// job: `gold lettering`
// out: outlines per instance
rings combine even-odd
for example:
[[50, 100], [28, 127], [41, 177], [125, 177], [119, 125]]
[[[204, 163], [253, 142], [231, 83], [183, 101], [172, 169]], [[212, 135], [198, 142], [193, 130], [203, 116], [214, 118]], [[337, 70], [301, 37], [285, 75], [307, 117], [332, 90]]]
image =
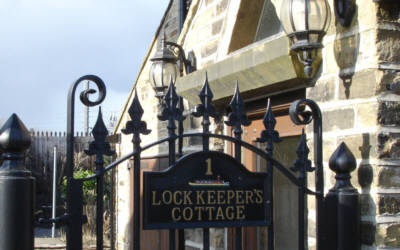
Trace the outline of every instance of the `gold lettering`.
[[220, 207], [218, 207], [217, 212], [216, 218], [215, 219], [217, 220], [222, 219], [220, 220], [225, 220], [223, 213], [223, 209]]
[[225, 191], [221, 190], [218, 190], [217, 193], [217, 204], [225, 204], [225, 196], [224, 198]]
[[[164, 204], [168, 205], [172, 203], [172, 195], [171, 191], [167, 191], [169, 190], [165, 191], [162, 194], [162, 199]], [[167, 193], [169, 197], [168, 196], [168, 200], [166, 197]]]
[[210, 205], [216, 204], [215, 197], [215, 191], [213, 190], [208, 190], [207, 193], [208, 200], [208, 204], [212, 204]]
[[[183, 216], [184, 220], [189, 221], [193, 218], [193, 210], [189, 207], [185, 207], [187, 208], [183, 209]], [[188, 216], [187, 211], [189, 211], [189, 215]]]
[[200, 207], [196, 206], [195, 208], [194, 206], [194, 210], [198, 213], [198, 217], [197, 215], [199, 221], [203, 220], [202, 219], [202, 211], [204, 211], [204, 207]]
[[213, 216], [212, 217], [213, 213], [214, 209], [215, 211], [215, 207], [205, 207], [205, 211], [206, 209], [208, 213], [208, 220], [212, 220]]
[[[173, 195], [173, 199], [174, 205], [181, 205], [183, 203], [182, 196], [182, 192], [180, 191], [175, 191]], [[178, 202], [178, 196], [179, 194], [181, 198], [180, 198]]]
[[211, 162], [211, 158], [208, 158], [207, 160], [206, 158], [207, 168], [205, 175], [210, 176], [212, 176], [213, 175], [212, 170]]
[[254, 189], [254, 193], [255, 192], [257, 197], [256, 198], [256, 203], [259, 204], [263, 203], [263, 191], [261, 190]]
[[245, 207], [246, 206], [240, 205], [242, 206], [236, 206], [237, 211], [235, 212], [237, 212], [236, 215], [237, 215], [236, 218], [237, 220], [241, 220], [245, 219], [244, 211]]
[[236, 204], [244, 204], [244, 200], [243, 197], [244, 191], [242, 190], [236, 190]]
[[235, 194], [233, 190], [228, 190], [228, 195], [227, 204], [231, 204], [231, 200], [234, 199]]
[[[205, 191], [196, 191], [197, 199], [197, 205], [204, 205], [205, 203], [203, 196], [204, 192]], [[200, 202], [201, 199], [201, 204]]]
[[175, 212], [178, 212], [179, 215], [180, 209], [181, 208], [176, 207], [172, 209], [172, 218], [174, 221], [178, 221], [181, 220], [181, 216], [177, 215], [179, 216], [176, 216]]
[[233, 220], [235, 216], [234, 211], [234, 207], [232, 206], [230, 206], [226, 208], [226, 218], [229, 220]]
[[192, 193], [192, 191], [184, 191], [184, 205], [192, 205], [192, 200], [191, 202], [190, 196]]
[[161, 201], [158, 201], [158, 203], [156, 203], [156, 191], [152, 191], [152, 204], [153, 206], [157, 206], [161, 204]]
[[246, 204], [254, 203], [253, 202], [253, 195], [254, 195], [252, 191], [248, 190], [246, 190], [245, 193]]

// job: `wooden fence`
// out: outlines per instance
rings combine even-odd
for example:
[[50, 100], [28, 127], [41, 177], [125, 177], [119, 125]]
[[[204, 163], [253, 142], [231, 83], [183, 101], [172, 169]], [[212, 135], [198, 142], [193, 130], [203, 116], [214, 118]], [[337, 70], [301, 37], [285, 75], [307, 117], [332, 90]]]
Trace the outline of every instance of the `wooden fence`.
[[[32, 142], [28, 153], [27, 162], [27, 168], [31, 170], [33, 175], [36, 179], [36, 209], [39, 209], [41, 205], [51, 205], [53, 172], [54, 160], [54, 148], [56, 148], [57, 170], [57, 187], [60, 187], [61, 182], [64, 175], [64, 171], [66, 160], [66, 132], [50, 132], [36, 131], [31, 133]], [[86, 156], [83, 151], [88, 147], [88, 142], [93, 139], [91, 136], [83, 133], [77, 133], [75, 138], [76, 166], [85, 165], [89, 165], [91, 162], [91, 158]]]

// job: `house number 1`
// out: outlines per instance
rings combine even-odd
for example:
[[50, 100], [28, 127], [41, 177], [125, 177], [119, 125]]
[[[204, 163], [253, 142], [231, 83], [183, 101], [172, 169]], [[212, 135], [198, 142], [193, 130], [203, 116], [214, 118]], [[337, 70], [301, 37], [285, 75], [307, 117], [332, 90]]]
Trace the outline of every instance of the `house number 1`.
[[205, 174], [205, 175], [209, 176], [213, 175], [212, 170], [211, 162], [211, 158], [208, 158], [207, 160], [206, 158], [207, 170]]

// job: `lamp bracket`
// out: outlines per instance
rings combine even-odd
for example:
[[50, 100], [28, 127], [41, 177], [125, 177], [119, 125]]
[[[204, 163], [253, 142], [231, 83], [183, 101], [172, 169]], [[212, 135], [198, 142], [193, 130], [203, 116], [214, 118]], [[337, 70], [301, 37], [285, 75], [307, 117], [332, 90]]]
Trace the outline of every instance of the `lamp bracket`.
[[355, 0], [334, 0], [334, 10], [336, 18], [342, 26], [346, 27], [350, 26], [353, 17], [355, 13], [356, 7]]
[[184, 49], [178, 44], [173, 42], [167, 41], [165, 41], [165, 44], [170, 46], [178, 48], [179, 52], [179, 57], [180, 59], [183, 63], [185, 67], [186, 74], [188, 74], [196, 70], [196, 64], [195, 57], [193, 51], [189, 52], [188, 57], [189, 58], [186, 58]]

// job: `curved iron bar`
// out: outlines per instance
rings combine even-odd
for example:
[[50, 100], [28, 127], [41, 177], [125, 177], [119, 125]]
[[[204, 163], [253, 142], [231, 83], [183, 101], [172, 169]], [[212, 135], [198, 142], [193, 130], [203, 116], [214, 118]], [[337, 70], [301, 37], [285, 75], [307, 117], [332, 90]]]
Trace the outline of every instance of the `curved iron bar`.
[[94, 101], [89, 100], [89, 95], [96, 93], [96, 90], [92, 89], [82, 91], [80, 94], [80, 100], [84, 105], [89, 107], [98, 105], [104, 101], [106, 94], [106, 88], [104, 82], [98, 76], [92, 75], [85, 75], [76, 80], [71, 86], [69, 91], [67, 105], [67, 152], [66, 173], [68, 178], [73, 178], [73, 172], [74, 152], [73, 148], [74, 144], [74, 119], [75, 97], [76, 89], [80, 83], [87, 80], [95, 83], [98, 89], [98, 98]]
[[[293, 122], [298, 125], [305, 125], [310, 124], [313, 120], [313, 138], [314, 154], [315, 176], [315, 182], [316, 192], [322, 195], [316, 196], [316, 207], [317, 241], [317, 249], [324, 249], [323, 245], [326, 238], [324, 226], [324, 191], [324, 180], [323, 165], [322, 124], [322, 116], [321, 111], [319, 107], [314, 101], [307, 99], [301, 99], [292, 103], [289, 110], [289, 114]], [[305, 110], [305, 107], [309, 107], [311, 111]]]
[[[71, 86], [68, 94], [67, 107], [67, 139], [66, 144], [67, 148], [66, 163], [67, 189], [67, 211], [68, 225], [66, 233], [67, 241], [67, 250], [77, 250], [82, 249], [82, 226], [83, 222], [82, 218], [82, 181], [73, 178], [74, 158], [74, 124], [75, 98], [76, 90], [79, 84], [84, 81], [89, 81], [94, 82], [98, 89], [98, 98], [94, 101], [89, 100], [89, 96], [97, 92], [95, 89], [89, 89], [85, 90], [80, 93], [80, 99], [83, 104], [88, 107], [98, 105], [104, 101], [106, 94], [106, 88], [104, 82], [98, 76], [92, 75], [85, 75], [76, 80]], [[73, 204], [72, 200], [77, 200], [77, 202]]]
[[[322, 156], [322, 115], [320, 109], [317, 104], [313, 101], [308, 99], [302, 99], [296, 101], [292, 103], [289, 110], [289, 114], [292, 121], [297, 125], [305, 125], [310, 124], [313, 120], [313, 126], [314, 138], [313, 136], [314, 144], [314, 162], [316, 173], [316, 187], [318, 192], [324, 193], [323, 171]], [[311, 111], [305, 111], [304, 106], [310, 107]]]
[[[256, 153], [265, 159], [272, 162], [273, 165], [285, 176], [294, 184], [300, 188], [301, 185], [296, 176], [292, 174], [289, 170], [278, 161], [272, 157], [268, 155], [268, 153], [263, 151], [255, 146], [248, 143], [229, 136], [217, 134], [210, 134], [212, 133], [206, 135], [202, 133], [186, 133], [180, 136], [179, 135], [175, 136], [175, 139], [182, 137], [191, 137], [200, 136], [198, 137], [206, 136], [221, 139], [240, 144], [247, 149]], [[137, 155], [140, 151], [134, 151], [124, 156], [118, 160], [110, 164], [105, 167], [103, 172], [107, 172], [114, 167], [133, 156]], [[141, 148], [140, 153], [152, 147], [168, 141], [172, 138], [167, 137], [147, 145]], [[79, 180], [87, 181], [95, 178], [102, 173], [97, 173], [91, 176]], [[306, 188], [306, 193], [312, 195], [322, 195], [318, 192], [316, 192]]]

